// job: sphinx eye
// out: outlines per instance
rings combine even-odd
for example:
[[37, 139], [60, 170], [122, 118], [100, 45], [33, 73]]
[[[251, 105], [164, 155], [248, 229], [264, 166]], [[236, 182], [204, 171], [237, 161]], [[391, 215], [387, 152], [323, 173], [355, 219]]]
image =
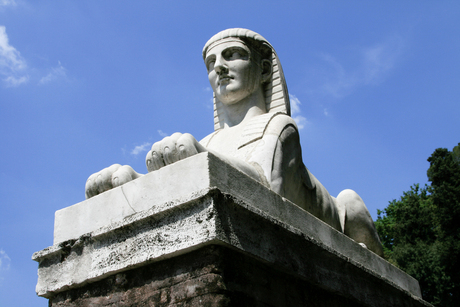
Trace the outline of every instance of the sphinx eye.
[[207, 64], [207, 69], [208, 71], [212, 71], [214, 68], [215, 61], [213, 59], [211, 62], [210, 60]]
[[224, 57], [228, 60], [234, 60], [243, 59], [247, 58], [247, 53], [244, 49], [240, 48], [233, 48], [228, 50], [227, 50], [224, 55]]
[[206, 67], [208, 71], [209, 72], [213, 70], [214, 68], [215, 61], [215, 57], [209, 57], [208, 59], [207, 57], [205, 64], [206, 62]]
[[241, 55], [238, 51], [233, 51], [232, 54], [231, 58], [234, 59], [241, 59], [242, 56]]

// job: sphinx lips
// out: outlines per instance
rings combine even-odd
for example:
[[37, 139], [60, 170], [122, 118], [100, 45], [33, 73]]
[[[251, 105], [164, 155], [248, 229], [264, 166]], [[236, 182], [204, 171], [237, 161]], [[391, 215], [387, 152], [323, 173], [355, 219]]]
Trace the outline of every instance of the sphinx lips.
[[229, 84], [227, 83], [229, 83], [232, 78], [233, 80], [233, 78], [229, 76], [226, 76], [219, 78], [219, 83], [218, 81], [219, 85]]

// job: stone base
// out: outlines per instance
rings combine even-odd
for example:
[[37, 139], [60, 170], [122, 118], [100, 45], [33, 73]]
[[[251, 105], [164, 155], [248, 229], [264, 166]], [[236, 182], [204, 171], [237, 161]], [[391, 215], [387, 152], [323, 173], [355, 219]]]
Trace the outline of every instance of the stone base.
[[78, 289], [63, 292], [50, 299], [50, 306], [118, 306], [122, 307], [135, 306], [278, 306], [363, 306], [357, 301], [327, 291], [295, 276], [277, 270], [268, 264], [257, 260], [245, 254], [223, 246], [215, 245], [206, 247], [178, 257], [147, 265], [143, 267], [118, 274]]
[[[421, 299], [418, 282], [381, 258], [298, 207], [210, 154], [200, 154], [155, 172], [84, 202], [59, 211], [56, 215], [55, 245], [34, 254], [33, 259], [39, 262], [38, 294], [49, 299], [51, 306], [431, 306]], [[180, 188], [181, 183], [174, 177], [169, 180], [167, 174], [181, 172], [182, 180], [194, 180], [190, 186]], [[110, 210], [105, 227], [100, 225], [104, 210]], [[181, 190], [169, 196], [163, 191]], [[98, 214], [88, 214], [88, 209]]]

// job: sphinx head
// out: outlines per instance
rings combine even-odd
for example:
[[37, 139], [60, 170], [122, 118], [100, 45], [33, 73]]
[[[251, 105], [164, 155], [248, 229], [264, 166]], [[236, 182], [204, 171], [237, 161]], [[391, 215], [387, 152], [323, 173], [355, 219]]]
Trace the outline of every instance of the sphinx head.
[[278, 58], [273, 48], [266, 39], [254, 32], [246, 29], [227, 29], [213, 36], [205, 45], [203, 49], [203, 56], [208, 72], [209, 79], [214, 92], [215, 130], [221, 129], [224, 125], [220, 110], [222, 105], [236, 103], [257, 90], [262, 90], [265, 101], [265, 108], [267, 112], [282, 112], [290, 115], [289, 97], [281, 66]]

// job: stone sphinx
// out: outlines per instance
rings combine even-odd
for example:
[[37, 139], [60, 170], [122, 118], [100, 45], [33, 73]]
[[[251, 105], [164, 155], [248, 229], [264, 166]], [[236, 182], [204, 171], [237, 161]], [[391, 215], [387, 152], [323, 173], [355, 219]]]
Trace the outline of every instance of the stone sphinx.
[[[210, 83], [214, 93], [214, 132], [199, 142], [190, 134], [175, 133], [154, 144], [146, 157], [146, 164], [149, 173], [198, 153], [209, 151], [220, 158], [333, 227], [379, 255], [383, 253], [381, 244], [370, 215], [362, 199], [353, 190], [344, 190], [336, 198], [331, 196], [325, 188], [305, 166], [302, 160], [298, 129], [290, 114], [289, 96], [281, 65], [277, 55], [270, 43], [260, 35], [247, 29], [227, 29], [213, 36], [204, 46], [203, 55]], [[130, 166], [113, 165], [89, 177], [86, 184], [86, 197], [89, 198], [142, 176], [133, 170]]]

